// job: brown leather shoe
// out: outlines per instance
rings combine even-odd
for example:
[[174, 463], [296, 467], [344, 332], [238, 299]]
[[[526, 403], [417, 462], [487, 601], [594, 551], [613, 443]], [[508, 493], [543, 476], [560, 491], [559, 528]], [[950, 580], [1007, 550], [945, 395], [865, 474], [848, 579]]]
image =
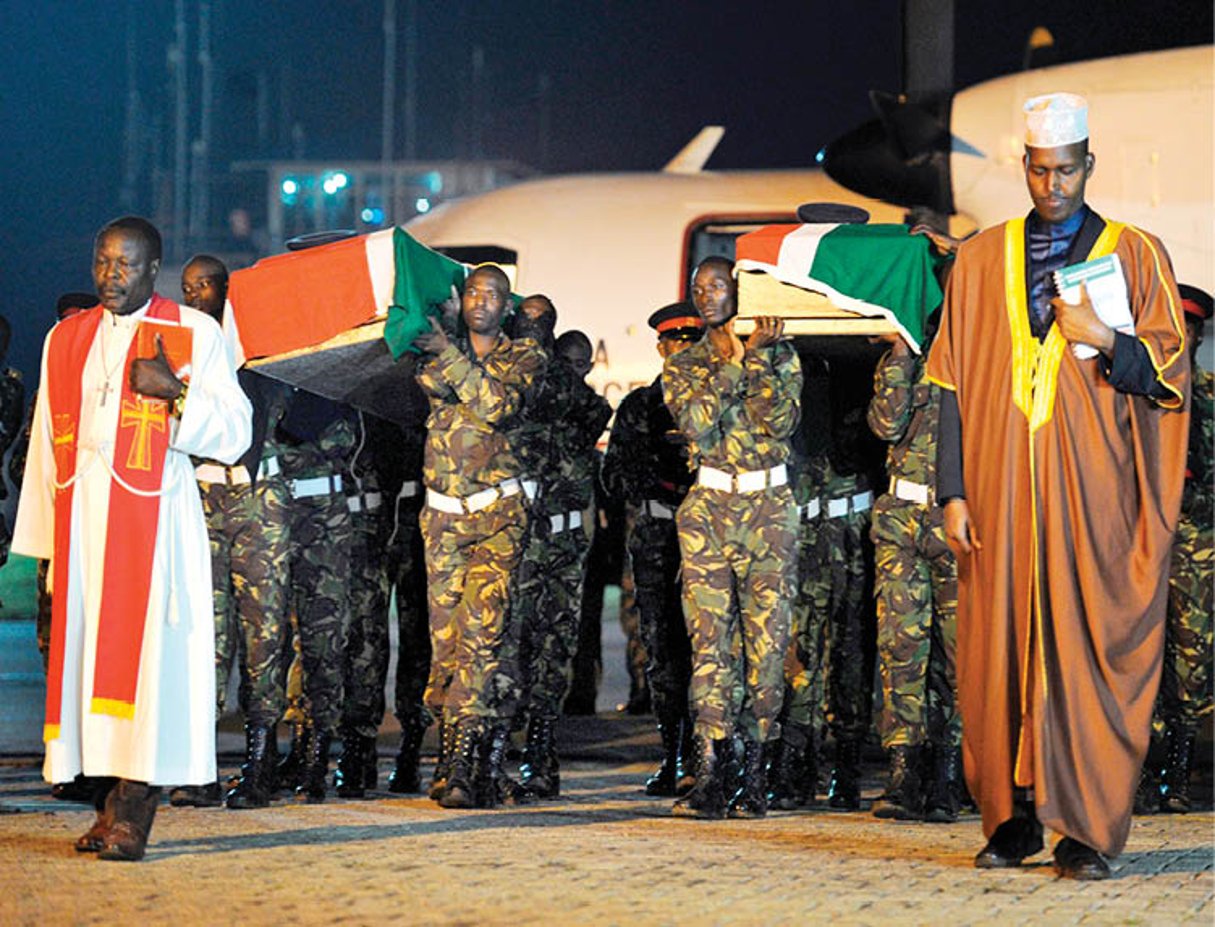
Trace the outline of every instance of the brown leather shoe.
[[144, 783], [121, 779], [107, 798], [106, 813], [113, 815], [113, 823], [98, 854], [99, 859], [110, 861], [137, 861], [143, 858], [162, 789]]
[[91, 827], [75, 841], [74, 847], [77, 852], [99, 852], [103, 849], [107, 837], [112, 826], [112, 819], [104, 812], [98, 812], [96, 819]]
[[144, 858], [148, 834], [129, 821], [117, 821], [106, 835], [104, 845], [99, 851], [98, 858], [109, 861], [138, 861]]

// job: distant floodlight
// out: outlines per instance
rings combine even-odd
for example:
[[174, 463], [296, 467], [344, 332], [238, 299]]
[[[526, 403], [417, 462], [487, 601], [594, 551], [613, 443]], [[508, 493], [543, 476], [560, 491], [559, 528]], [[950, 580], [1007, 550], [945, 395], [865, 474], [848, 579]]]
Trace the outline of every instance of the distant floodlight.
[[285, 178], [281, 183], [281, 190], [284, 196], [295, 196], [299, 191], [299, 184], [294, 178]]
[[371, 224], [373, 220], [374, 214], [371, 208], [364, 208], [360, 214], [361, 221], [366, 224]]
[[420, 197], [415, 202], [415, 208], [418, 213], [427, 213], [431, 207], [431, 204], [428, 198], [424, 197]]
[[328, 195], [332, 195], [336, 193], [339, 188], [333, 177], [328, 177], [323, 181], [322, 186], [323, 192]]
[[333, 174], [331, 179], [332, 179], [335, 190], [344, 189], [349, 183], [349, 177], [345, 172], [339, 171]]
[[817, 164], [822, 164], [825, 158], [825, 148], [820, 148], [816, 153], [814, 159]]

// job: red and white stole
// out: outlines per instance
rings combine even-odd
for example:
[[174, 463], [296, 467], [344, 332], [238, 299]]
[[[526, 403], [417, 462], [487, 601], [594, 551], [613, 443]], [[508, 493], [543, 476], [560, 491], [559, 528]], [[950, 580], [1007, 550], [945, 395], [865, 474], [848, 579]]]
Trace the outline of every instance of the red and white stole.
[[[165, 461], [169, 443], [169, 402], [140, 395], [130, 388], [129, 369], [145, 339], [134, 337], [123, 366], [119, 422], [114, 443], [112, 471], [117, 478], [111, 480], [91, 712], [130, 719], [133, 715], [155, 548]], [[77, 445], [83, 389], [81, 373], [106, 311], [100, 305], [61, 321], [52, 332], [47, 351], [47, 389], [52, 425], [56, 484], [51, 643], [49, 659], [44, 742], [59, 737], [62, 706], [65, 643], [70, 574], [69, 562], [71, 515], [77, 463]], [[179, 305], [156, 294], [145, 318], [180, 326]], [[183, 327], [174, 332], [176, 343], [191, 330]], [[130, 492], [122, 483], [143, 494]]]

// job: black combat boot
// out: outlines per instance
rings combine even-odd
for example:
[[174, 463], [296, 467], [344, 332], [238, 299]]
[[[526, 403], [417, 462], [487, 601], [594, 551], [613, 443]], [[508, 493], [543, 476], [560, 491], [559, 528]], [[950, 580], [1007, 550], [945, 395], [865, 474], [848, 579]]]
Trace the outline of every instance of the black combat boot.
[[510, 727], [508, 723], [501, 722], [492, 724], [483, 738], [479, 752], [475, 788], [478, 808], [492, 808], [501, 804], [516, 805], [529, 803], [533, 798], [532, 794], [509, 776], [505, 770], [506, 755], [510, 742]]
[[828, 789], [828, 806], [834, 810], [855, 811], [860, 809], [860, 795], [859, 786], [861, 749], [862, 745], [860, 739], [841, 739], [836, 741], [835, 750], [835, 764]]
[[694, 788], [685, 796], [675, 801], [672, 810], [674, 816], [716, 819], [725, 818], [726, 804], [722, 779], [722, 767], [718, 752], [728, 741], [714, 741], [699, 735], [694, 738], [694, 748], [696, 759], [696, 782]]
[[245, 723], [246, 745], [246, 759], [237, 782], [227, 793], [225, 803], [230, 810], [242, 810], [268, 807], [274, 791], [276, 747], [273, 725]]
[[420, 752], [426, 729], [425, 723], [420, 719], [413, 719], [402, 725], [400, 746], [395, 761], [394, 768], [387, 780], [388, 790], [395, 794], [404, 794], [421, 792], [420, 761]]
[[956, 746], [937, 745], [932, 748], [932, 775], [925, 788], [924, 820], [933, 823], [952, 823], [956, 821], [961, 808], [960, 796], [966, 793], [962, 771], [961, 748]]
[[768, 809], [765, 754], [764, 745], [747, 738], [744, 742], [744, 756], [742, 766], [742, 783], [730, 800], [728, 808], [728, 817], [750, 819], [765, 817]]
[[889, 750], [890, 764], [889, 781], [883, 794], [874, 802], [872, 812], [876, 818], [902, 820], [921, 820], [923, 816], [923, 802], [920, 769], [922, 751], [917, 747], [906, 745], [896, 745]]
[[451, 755], [456, 739], [456, 725], [454, 721], [442, 720], [439, 727], [439, 751], [431, 781], [428, 787], [428, 798], [437, 801], [445, 789], [450, 769]]
[[695, 770], [696, 754], [693, 736], [693, 727], [691, 719], [686, 714], [680, 718], [679, 727], [679, 749], [678, 762], [676, 768], [675, 793], [678, 798], [687, 795], [695, 786]]
[[339, 757], [334, 775], [334, 784], [337, 795], [343, 798], [364, 798], [368, 788], [374, 789], [377, 782], [377, 767], [376, 738], [360, 735], [349, 729], [341, 731], [343, 750]]
[[326, 797], [329, 768], [329, 756], [332, 734], [327, 731], [317, 731], [313, 728], [309, 743], [309, 750], [300, 783], [295, 790], [295, 797], [308, 803], [323, 803]]
[[210, 808], [219, 807], [224, 804], [224, 792], [217, 778], [215, 782], [199, 785], [177, 786], [170, 791], [169, 804], [176, 807], [187, 807]]
[[480, 719], [462, 719], [455, 727], [455, 734], [450, 749], [448, 773], [443, 790], [437, 802], [442, 807], [452, 809], [466, 809], [476, 807], [477, 801], [475, 786], [476, 767], [485, 731]]
[[646, 781], [644, 790], [646, 795], [664, 797], [676, 797], [677, 777], [680, 761], [680, 719], [668, 717], [660, 720], [657, 725], [663, 750], [663, 758], [659, 767]]
[[1194, 733], [1169, 726], [1166, 730], [1165, 738], [1167, 747], [1166, 764], [1163, 772], [1160, 790], [1161, 799], [1160, 807], [1161, 813], [1187, 813], [1191, 810], [1190, 779], [1193, 751], [1195, 738]]
[[292, 738], [290, 750], [284, 759], [276, 767], [276, 789], [280, 791], [293, 792], [300, 783], [309, 752], [312, 733], [312, 727], [301, 720], [292, 723]]
[[808, 785], [810, 775], [806, 747], [798, 733], [789, 726], [785, 725], [782, 737], [773, 743], [768, 779], [768, 798], [771, 806], [783, 810], [790, 810], [813, 802], [813, 787]]
[[520, 786], [526, 792], [537, 799], [556, 799], [560, 793], [559, 765], [555, 742], [556, 717], [531, 717], [528, 724], [527, 735], [520, 767]]

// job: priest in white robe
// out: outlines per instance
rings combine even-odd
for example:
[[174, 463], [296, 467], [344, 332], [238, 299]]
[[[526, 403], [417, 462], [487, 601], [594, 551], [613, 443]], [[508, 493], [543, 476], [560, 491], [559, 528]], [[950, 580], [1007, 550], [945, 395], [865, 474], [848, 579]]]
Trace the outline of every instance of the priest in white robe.
[[251, 442], [250, 404], [238, 385], [230, 350], [214, 319], [153, 293], [161, 256], [161, 236], [147, 220], [128, 216], [105, 225], [94, 243], [93, 276], [101, 304], [55, 325], [44, 344], [40, 385], [12, 550], [51, 562], [52, 625], [43, 775], [50, 782], [70, 781], [76, 774], [108, 778], [93, 827], [76, 842], [76, 849], [119, 861], [142, 858], [162, 784], [203, 784], [216, 780], [214, 634], [208, 537], [190, 454], [234, 463]]

